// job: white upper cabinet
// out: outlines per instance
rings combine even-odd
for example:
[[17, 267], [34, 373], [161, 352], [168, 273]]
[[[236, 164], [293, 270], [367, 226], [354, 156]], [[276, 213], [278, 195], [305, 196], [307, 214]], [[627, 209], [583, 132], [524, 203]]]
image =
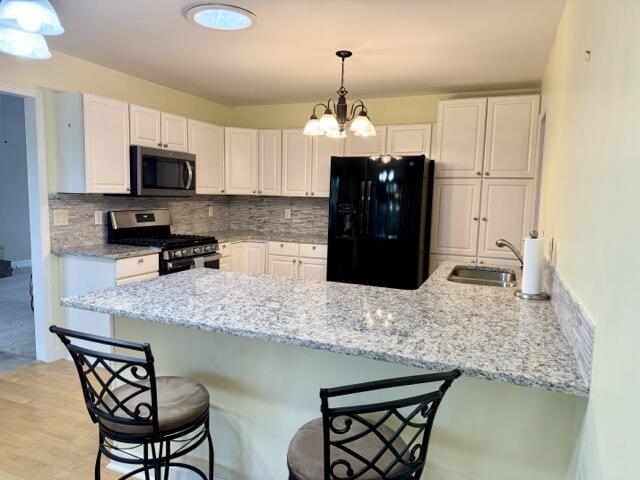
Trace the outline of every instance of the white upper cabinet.
[[431, 136], [432, 126], [428, 124], [417, 124], [413, 125], [392, 125], [386, 127], [386, 153], [392, 155], [418, 155], [423, 154], [430, 159], [431, 149]]
[[533, 180], [519, 179], [484, 179], [482, 189], [482, 195], [478, 252], [478, 256], [512, 259], [513, 255], [511, 251], [504, 248], [500, 248], [495, 245], [496, 240], [503, 238], [512, 243], [517, 247], [521, 249], [523, 238], [528, 235], [532, 225]]
[[157, 110], [147, 108], [135, 105], [130, 105], [130, 144], [155, 148], [162, 148], [161, 127], [161, 112]]
[[488, 99], [485, 148], [484, 159], [484, 175], [493, 177], [506, 178], [533, 178], [535, 168], [535, 145], [540, 99], [538, 95], [498, 97]]
[[436, 177], [470, 177], [482, 175], [484, 148], [487, 98], [450, 100], [440, 102], [439, 107], [435, 150], [436, 172]]
[[437, 254], [462, 255], [476, 256], [477, 251], [479, 212], [482, 180], [478, 179], [441, 179], [434, 182], [431, 252]]
[[70, 193], [130, 193], [129, 138], [129, 105], [123, 102], [88, 94], [72, 92], [55, 94], [57, 132], [58, 136], [58, 191]]
[[188, 152], [187, 127], [187, 118], [165, 113], [161, 113], [161, 127], [163, 148], [175, 151]]
[[187, 118], [162, 112], [156, 110], [135, 105], [130, 105], [129, 109], [130, 123], [131, 127], [130, 132], [130, 144], [156, 148], [162, 148], [177, 151], [188, 152], [188, 122]]
[[376, 131], [376, 136], [364, 137], [355, 135], [351, 132], [348, 132], [345, 142], [344, 153], [345, 156], [376, 156], [384, 154], [386, 150], [387, 127], [383, 126], [375, 127]]
[[257, 193], [263, 195], [281, 195], [282, 165], [282, 134], [281, 130], [259, 130], [259, 137], [258, 168], [258, 178]]
[[282, 167], [283, 171], [282, 182], [282, 194], [285, 196], [309, 196], [311, 191], [311, 176], [313, 144], [313, 137], [305, 136], [302, 129], [287, 129], [282, 131]]
[[324, 136], [318, 137], [314, 137], [313, 142], [312, 167], [311, 174], [312, 178], [310, 195], [318, 197], [329, 197], [330, 189], [330, 180], [331, 156], [344, 156], [344, 141], [341, 139], [336, 139]]
[[189, 119], [188, 124], [188, 137], [189, 153], [196, 155], [196, 194], [219, 194], [225, 192], [224, 185], [224, 128], [222, 127]]
[[258, 145], [258, 131], [253, 129], [233, 128], [225, 128], [225, 189], [228, 194], [257, 194], [258, 163], [257, 161]]

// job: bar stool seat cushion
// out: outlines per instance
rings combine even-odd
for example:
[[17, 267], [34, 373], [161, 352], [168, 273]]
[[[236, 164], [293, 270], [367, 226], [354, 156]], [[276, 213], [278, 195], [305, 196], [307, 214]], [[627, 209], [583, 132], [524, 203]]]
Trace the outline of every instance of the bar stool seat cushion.
[[[206, 388], [201, 384], [189, 378], [167, 376], [163, 377], [156, 377], [159, 431], [164, 432], [171, 431], [185, 426], [201, 417], [209, 408], [209, 394]], [[122, 424], [103, 419], [99, 420], [105, 427], [117, 433], [134, 434], [140, 434], [151, 433], [153, 430], [151, 426], [130, 425]], [[145, 391], [124, 402], [126, 407], [132, 411], [143, 402], [151, 405], [151, 398], [150, 391]], [[125, 384], [112, 390], [117, 399], [125, 399], [139, 389]], [[105, 403], [111, 408], [116, 405], [112, 398], [105, 398]], [[114, 415], [130, 418], [119, 409]], [[140, 411], [143, 416], [147, 414], [144, 408]]]
[[[300, 480], [324, 480], [323, 424], [321, 417], [304, 424], [296, 433], [290, 442], [287, 459], [291, 472]], [[385, 445], [375, 433], [370, 432], [359, 439], [344, 445], [366, 459], [371, 461]], [[357, 473], [366, 465], [335, 446], [331, 446], [331, 463], [341, 460], [348, 461], [355, 474]], [[354, 420], [348, 433], [339, 435], [331, 432], [331, 440], [343, 440], [349, 437], [365, 432], [368, 428]], [[383, 471], [396, 459], [395, 455], [387, 450], [375, 463], [376, 467]], [[358, 477], [358, 480], [370, 480], [378, 479], [382, 477], [372, 468]], [[408, 468], [399, 462], [391, 470], [387, 476], [400, 476]], [[392, 429], [383, 425], [376, 430], [388, 440], [395, 434]], [[406, 444], [400, 437], [391, 442], [396, 451], [401, 452], [406, 448]], [[336, 478], [347, 477], [346, 470], [343, 466], [337, 465], [334, 470]], [[408, 453], [404, 456], [408, 458]]]

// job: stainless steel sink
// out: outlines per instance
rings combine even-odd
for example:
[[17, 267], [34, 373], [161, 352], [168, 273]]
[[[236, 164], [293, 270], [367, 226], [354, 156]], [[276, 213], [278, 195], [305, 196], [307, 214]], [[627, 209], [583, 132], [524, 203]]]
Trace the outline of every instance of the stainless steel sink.
[[466, 266], [458, 265], [453, 269], [448, 277], [449, 281], [457, 283], [474, 284], [478, 285], [495, 286], [504, 288], [513, 287], [517, 285], [515, 273], [511, 269], [473, 266]]

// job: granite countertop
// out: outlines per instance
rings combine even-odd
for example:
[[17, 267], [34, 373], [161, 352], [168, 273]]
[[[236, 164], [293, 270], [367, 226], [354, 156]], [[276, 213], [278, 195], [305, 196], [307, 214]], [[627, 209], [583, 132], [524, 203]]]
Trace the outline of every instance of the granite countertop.
[[455, 264], [446, 262], [420, 288], [412, 291], [328, 282], [319, 282], [208, 269], [198, 269], [64, 299], [60, 302], [66, 306], [155, 322], [286, 343], [436, 370], [461, 368], [466, 375], [582, 396], [588, 395], [589, 387], [578, 371], [577, 363], [549, 302], [524, 301], [513, 296], [514, 289], [450, 283], [445, 279]]
[[327, 235], [292, 233], [265, 232], [261, 231], [241, 230], [227, 230], [213, 233], [219, 242], [255, 241], [270, 241], [287, 242], [302, 243], [327, 244]]
[[161, 252], [160, 248], [122, 245], [103, 243], [105, 244], [83, 245], [76, 246], [54, 247], [51, 249], [51, 253], [57, 255], [86, 256], [91, 257], [111, 259], [115, 260], [120, 259], [148, 255]]

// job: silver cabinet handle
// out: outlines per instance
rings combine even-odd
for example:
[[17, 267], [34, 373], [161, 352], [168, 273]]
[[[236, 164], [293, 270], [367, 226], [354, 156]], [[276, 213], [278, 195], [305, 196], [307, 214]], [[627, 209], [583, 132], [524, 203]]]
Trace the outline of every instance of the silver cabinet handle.
[[260, 190], [258, 190], [259, 195], [261, 193], [263, 192]]
[[158, 143], [157, 145], [158, 147], [162, 147], [164, 145], [162, 143]]
[[221, 193], [224, 193], [226, 191], [223, 189], [221, 189]]
[[165, 143], [163, 146], [166, 148], [168, 148], [169, 145]]
[[474, 217], [473, 218], [474, 221], [478, 221], [480, 219], [477, 217], [478, 216]]
[[305, 192], [305, 195], [309, 195], [309, 193], [307, 192]]
[[303, 263], [302, 260], [299, 260], [298, 263], [301, 264]]
[[314, 192], [311, 192], [311, 195], [314, 196]]
[[481, 219], [483, 222], [487, 222], [488, 221], [487, 217], [481, 217]]
[[476, 260], [471, 260], [470, 263], [475, 264], [476, 262]]
[[486, 171], [485, 172], [485, 176], [490, 176], [490, 172]]
[[280, 247], [283, 248], [284, 246], [283, 242], [282, 244], [281, 242]]
[[138, 261], [139, 265], [140, 264], [144, 263], [144, 258], [139, 258]]
[[293, 263], [297, 263], [295, 262], [298, 260], [294, 259], [292, 261]]
[[477, 263], [481, 264], [484, 264], [484, 261], [480, 261]]
[[476, 171], [475, 173], [478, 177], [479, 175], [480, 177], [481, 173], [480, 171]]
[[312, 246], [312, 250], [316, 250], [316, 246], [314, 246], [316, 245]]
[[255, 194], [256, 194], [256, 190], [253, 190], [252, 193]]

